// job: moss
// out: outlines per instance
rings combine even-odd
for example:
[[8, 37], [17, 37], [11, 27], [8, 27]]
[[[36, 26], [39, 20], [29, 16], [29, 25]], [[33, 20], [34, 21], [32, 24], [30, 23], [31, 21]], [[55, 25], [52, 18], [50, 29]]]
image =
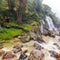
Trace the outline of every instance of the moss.
[[22, 34], [22, 30], [18, 29], [14, 29], [12, 28], [8, 29], [4, 28], [1, 28], [0, 31], [0, 40], [7, 40], [11, 39], [15, 36], [17, 35], [21, 35]]
[[24, 24], [21, 26], [24, 30], [29, 31], [33, 30], [32, 29], [32, 27], [28, 24]]
[[34, 25], [32, 24], [39, 24], [39, 22], [35, 21], [34, 21], [30, 24]]

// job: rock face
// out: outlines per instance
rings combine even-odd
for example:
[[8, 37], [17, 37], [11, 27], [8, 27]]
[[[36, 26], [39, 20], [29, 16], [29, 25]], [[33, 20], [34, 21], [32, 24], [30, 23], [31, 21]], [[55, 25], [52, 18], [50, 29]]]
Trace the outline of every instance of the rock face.
[[44, 55], [41, 51], [37, 50], [33, 50], [30, 55], [28, 59], [29, 60], [44, 60]]

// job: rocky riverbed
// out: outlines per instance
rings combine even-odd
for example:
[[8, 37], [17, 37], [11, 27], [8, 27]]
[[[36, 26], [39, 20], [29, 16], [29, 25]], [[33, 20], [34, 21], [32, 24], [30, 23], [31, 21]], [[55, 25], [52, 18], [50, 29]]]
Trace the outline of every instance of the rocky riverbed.
[[[9, 42], [8, 42], [1, 44], [0, 48], [1, 46], [0, 53], [0, 60], [49, 60], [47, 59], [52, 60], [59, 60], [60, 58], [60, 36], [51, 37], [42, 35], [36, 35], [38, 34], [34, 35], [36, 34], [31, 32], [28, 34], [24, 35], [24, 34], [21, 36], [19, 36], [13, 39]], [[25, 42], [24, 40], [22, 41], [21, 39], [25, 39]]]

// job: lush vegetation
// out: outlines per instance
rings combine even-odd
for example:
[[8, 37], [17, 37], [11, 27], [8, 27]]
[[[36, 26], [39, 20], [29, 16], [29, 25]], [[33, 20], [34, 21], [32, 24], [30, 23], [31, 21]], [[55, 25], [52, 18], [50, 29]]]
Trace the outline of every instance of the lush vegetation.
[[15, 36], [23, 34], [21, 33], [26, 31], [27, 31], [27, 32], [32, 30], [31, 24], [34, 24], [41, 23], [40, 20], [41, 20], [46, 16], [44, 15], [49, 15], [55, 22], [57, 20], [56, 17], [53, 12], [52, 12], [50, 7], [44, 4], [42, 4], [42, 0], [0, 0], [0, 27], [1, 25], [0, 32], [0, 40], [8, 40], [14, 37]]
[[18, 29], [9, 28], [11, 29], [3, 28], [1, 28], [0, 31], [0, 41], [1, 39], [5, 40], [3, 39], [8, 40], [13, 37], [17, 35], [20, 35], [22, 32], [22, 30]]

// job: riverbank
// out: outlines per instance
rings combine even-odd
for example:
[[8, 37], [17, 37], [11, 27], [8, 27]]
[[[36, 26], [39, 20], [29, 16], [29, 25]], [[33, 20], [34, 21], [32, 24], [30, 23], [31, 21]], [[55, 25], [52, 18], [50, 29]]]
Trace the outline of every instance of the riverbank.
[[[43, 47], [45, 49], [43, 50], [44, 54], [45, 54], [46, 51], [45, 59], [44, 60], [47, 60], [49, 58], [51, 60], [52, 60], [51, 57], [47, 56], [49, 50], [50, 51], [50, 50], [55, 50], [55, 47], [57, 50], [56, 51], [60, 53], [60, 50], [57, 49], [58, 48], [53, 46], [54, 43], [58, 43], [59, 46], [60, 46], [58, 42], [60, 38], [59, 36], [56, 36], [54, 39], [53, 37], [45, 36], [42, 35], [43, 39], [45, 41], [45, 43], [39, 43], [40, 42], [34, 41], [34, 40], [31, 40], [32, 41], [26, 42], [26, 43], [21, 42], [20, 39], [17, 38], [15, 38], [8, 43], [5, 43], [3, 44], [3, 48], [2, 49], [0, 49], [0, 55], [1, 55], [1, 51], [4, 51], [6, 53], [6, 52], [12, 52], [16, 56], [13, 60], [18, 60], [21, 53], [21, 51], [19, 50], [21, 48], [22, 49], [22, 51], [26, 51], [27, 50], [27, 52], [26, 55], [29, 57], [32, 50], [34, 50], [34, 43], [36, 42], [39, 46]], [[16, 46], [19, 47], [18, 49], [16, 48]], [[1, 57], [5, 56], [2, 54], [2, 56], [0, 56]], [[20, 46], [23, 46], [23, 47], [20, 47]], [[1, 60], [3, 59], [1, 58]], [[15, 49], [17, 49], [15, 50]], [[31, 58], [33, 57], [33, 56]], [[15, 48], [14, 47], [15, 47]], [[39, 47], [38, 47], [39, 48]], [[18, 50], [18, 51], [17, 51]], [[15, 52], [14, 51], [15, 51]], [[7, 57], [8, 57], [8, 56]]]

